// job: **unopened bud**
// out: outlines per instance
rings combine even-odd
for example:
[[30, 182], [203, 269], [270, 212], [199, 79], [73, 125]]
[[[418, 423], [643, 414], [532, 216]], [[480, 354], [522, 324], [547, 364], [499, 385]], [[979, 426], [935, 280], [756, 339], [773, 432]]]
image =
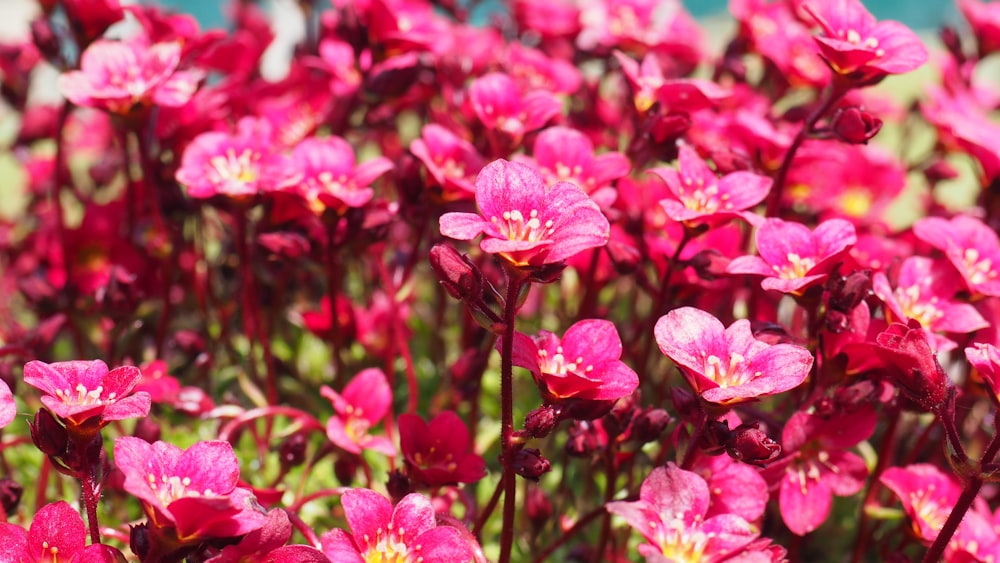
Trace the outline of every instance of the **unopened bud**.
[[544, 490], [538, 486], [529, 486], [525, 502], [525, 510], [533, 530], [539, 531], [545, 527], [553, 515], [553, 508], [551, 500]]
[[334, 473], [339, 483], [344, 486], [349, 486], [353, 483], [358, 467], [358, 462], [354, 456], [350, 455], [343, 455], [338, 457], [334, 464]]
[[525, 448], [517, 451], [514, 455], [513, 466], [514, 472], [524, 478], [537, 482], [540, 477], [551, 470], [551, 463], [541, 455], [540, 450], [532, 448]]
[[727, 420], [709, 420], [706, 425], [705, 430], [699, 443], [698, 447], [705, 453], [712, 456], [719, 455], [726, 451], [726, 447], [732, 436], [733, 432], [731, 431]]
[[66, 455], [68, 447], [69, 438], [67, 430], [55, 418], [47, 409], [41, 409], [36, 414], [32, 422], [29, 426], [29, 430], [33, 443], [43, 453], [50, 456], [59, 457]]
[[726, 446], [727, 453], [734, 459], [759, 467], [764, 467], [770, 462], [777, 458], [781, 453], [781, 446], [760, 429], [758, 422], [743, 424], [733, 430], [730, 438]]
[[911, 319], [911, 324], [892, 323], [887, 329], [876, 337], [875, 353], [886, 367], [893, 382], [910, 400], [929, 412], [933, 412], [944, 403], [948, 393], [949, 378], [938, 362], [936, 355], [929, 345], [926, 334], [917, 321]]
[[554, 429], [561, 419], [562, 410], [559, 406], [553, 405], [544, 405], [528, 413], [525, 419], [525, 429], [530, 436], [534, 438], [544, 438]]
[[22, 486], [10, 478], [4, 478], [0, 480], [0, 506], [2, 506], [5, 514], [9, 516], [15, 513], [24, 490]]
[[831, 128], [835, 137], [844, 142], [852, 144], [865, 144], [879, 132], [882, 126], [881, 119], [857, 107], [849, 107], [840, 110], [832, 117]]
[[600, 448], [600, 440], [596, 433], [596, 429], [592, 423], [577, 421], [572, 424], [568, 431], [568, 438], [565, 446], [567, 454], [573, 457], [589, 457]]
[[482, 295], [483, 275], [477, 266], [465, 255], [460, 254], [453, 248], [446, 244], [437, 244], [429, 251], [430, 263], [444, 289], [454, 298], [465, 302], [478, 301]]
[[725, 274], [730, 259], [713, 249], [704, 249], [690, 259], [689, 264], [700, 278], [707, 281], [712, 281]]
[[32, 21], [30, 25], [33, 41], [38, 50], [47, 61], [57, 61], [60, 54], [60, 47], [59, 40], [47, 18], [42, 17]]
[[280, 463], [283, 469], [287, 469], [301, 465], [305, 461], [307, 445], [307, 441], [305, 435], [301, 432], [295, 432], [286, 438], [280, 445], [278, 450]]
[[633, 420], [630, 434], [630, 438], [638, 444], [644, 444], [658, 440], [660, 436], [670, 422], [671, 418], [669, 414], [663, 409], [647, 409], [636, 416]]
[[413, 487], [409, 478], [401, 471], [397, 469], [390, 472], [386, 486], [388, 492], [395, 503], [402, 499], [407, 495], [413, 492]]

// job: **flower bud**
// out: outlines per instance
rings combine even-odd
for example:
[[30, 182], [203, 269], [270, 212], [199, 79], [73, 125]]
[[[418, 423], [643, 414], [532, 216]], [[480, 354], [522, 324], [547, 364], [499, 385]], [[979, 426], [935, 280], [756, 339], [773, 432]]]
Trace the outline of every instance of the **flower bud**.
[[15, 513], [24, 490], [22, 486], [13, 480], [6, 477], [0, 480], [0, 504], [3, 508], [5, 515], [9, 516]]
[[159, 422], [153, 417], [143, 417], [138, 420], [132, 435], [139, 438], [149, 443], [153, 443], [161, 439], [161, 428]]
[[36, 414], [32, 422], [29, 426], [30, 435], [35, 446], [43, 453], [50, 456], [59, 457], [66, 455], [68, 447], [69, 437], [67, 431], [47, 409], [41, 409]]
[[528, 434], [534, 438], [545, 438], [561, 420], [562, 408], [555, 405], [544, 405], [528, 413], [525, 419], [524, 427]]
[[567, 454], [573, 457], [580, 457], [584, 458], [589, 457], [600, 448], [600, 441], [597, 435], [596, 429], [592, 423], [580, 421], [575, 421], [570, 427], [568, 431], [568, 438], [565, 446]]
[[730, 259], [713, 249], [704, 249], [690, 259], [689, 264], [700, 278], [707, 281], [712, 281], [725, 274]]
[[892, 323], [887, 329], [876, 337], [875, 353], [885, 366], [891, 379], [907, 398], [928, 411], [933, 412], [944, 403], [947, 396], [949, 379], [937, 360], [936, 356], [928, 343], [926, 335], [917, 321], [911, 320], [911, 324]]
[[465, 255], [460, 254], [452, 247], [446, 244], [437, 244], [430, 251], [430, 263], [444, 289], [454, 298], [465, 302], [478, 301], [482, 295], [483, 275], [477, 266]]
[[697, 445], [705, 454], [713, 456], [722, 454], [726, 449], [728, 443], [732, 437], [733, 433], [729, 428], [729, 424], [727, 420], [711, 420], [706, 423], [704, 433], [700, 441]]
[[358, 460], [352, 455], [340, 455], [334, 463], [334, 473], [339, 483], [344, 486], [349, 486], [353, 483], [358, 467]]
[[300, 465], [305, 462], [307, 443], [305, 435], [301, 432], [295, 432], [286, 438], [280, 445], [278, 450], [281, 467], [286, 470]]
[[60, 46], [59, 39], [54, 32], [48, 18], [36, 18], [30, 25], [33, 41], [40, 54], [48, 61], [58, 61], [60, 53]]
[[546, 492], [538, 486], [529, 486], [525, 502], [525, 510], [533, 531], [537, 532], [543, 529], [552, 517], [554, 512], [551, 500]]
[[882, 126], [882, 121], [870, 113], [858, 107], [849, 107], [837, 111], [831, 122], [831, 128], [835, 137], [844, 142], [851, 144], [865, 144], [879, 132]]
[[152, 540], [148, 525], [149, 524], [144, 523], [130, 527], [129, 546], [132, 552], [138, 556], [142, 560], [152, 547]]
[[641, 445], [658, 440], [661, 435], [671, 420], [670, 415], [663, 409], [658, 409], [647, 408], [633, 419], [632, 426], [630, 432], [630, 439]]
[[767, 463], [777, 458], [781, 453], [781, 446], [775, 441], [768, 437], [766, 433], [760, 429], [757, 422], [743, 424], [733, 430], [729, 440], [726, 445], [726, 451], [734, 459], [759, 467], [765, 467]]
[[514, 455], [513, 466], [514, 472], [524, 478], [537, 482], [540, 477], [551, 470], [551, 463], [541, 455], [540, 450], [532, 448], [525, 448], [517, 451]]
[[396, 469], [389, 473], [386, 485], [387, 491], [395, 503], [414, 491], [411, 481], [401, 470]]

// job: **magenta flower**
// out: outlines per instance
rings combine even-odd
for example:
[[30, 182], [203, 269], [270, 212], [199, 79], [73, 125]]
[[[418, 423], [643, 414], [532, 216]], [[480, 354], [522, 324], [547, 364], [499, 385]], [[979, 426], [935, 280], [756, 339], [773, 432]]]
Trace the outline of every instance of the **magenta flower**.
[[1000, 4], [993, 2], [985, 2], [978, 0], [957, 0], [956, 4], [962, 14], [969, 23], [978, 42], [978, 50], [981, 58], [1000, 49]]
[[360, 454], [363, 449], [371, 449], [392, 457], [397, 453], [392, 441], [383, 436], [372, 436], [367, 432], [388, 415], [392, 400], [391, 388], [383, 371], [376, 368], [369, 368], [358, 373], [346, 386], [341, 394], [326, 386], [321, 387], [320, 394], [332, 402], [335, 413], [328, 421], [326, 426], [327, 436], [334, 444], [351, 453]]
[[762, 201], [770, 191], [771, 179], [751, 172], [739, 171], [729, 173], [720, 178], [710, 169], [693, 148], [683, 144], [679, 151], [679, 168], [661, 167], [648, 170], [666, 182], [672, 196], [659, 202], [669, 218], [679, 222], [702, 223], [740, 217], [751, 223], [759, 223], [759, 217], [748, 210]]
[[13, 421], [16, 415], [16, 404], [12, 392], [6, 382], [0, 380], [0, 428], [5, 427]]
[[916, 34], [903, 24], [895, 21], [877, 22], [859, 0], [812, 0], [801, 5], [824, 31], [824, 36], [814, 37], [822, 56], [836, 73], [864, 82], [880, 79], [889, 74], [900, 74], [912, 71], [924, 64], [928, 58], [928, 51]]
[[413, 480], [430, 487], [437, 487], [459, 483], [471, 483], [479, 480], [486, 475], [485, 463], [482, 457], [473, 452], [473, 444], [468, 429], [458, 415], [452, 411], [443, 411], [427, 423], [418, 415], [406, 413], [399, 416], [398, 423], [401, 450], [406, 463], [408, 476]]
[[964, 348], [966, 358], [989, 389], [995, 403], [1000, 404], [1000, 349], [991, 344], [975, 342], [972, 346]]
[[805, 289], [826, 279], [828, 271], [857, 240], [854, 226], [846, 220], [832, 219], [819, 224], [813, 232], [798, 222], [789, 222], [770, 217], [759, 228], [756, 234], [756, 243], [760, 256], [742, 256], [731, 261], [725, 270], [731, 274], [749, 274], [766, 276], [760, 286], [767, 290], [776, 290], [784, 293], [801, 294]]
[[243, 199], [278, 188], [281, 180], [289, 180], [284, 158], [273, 152], [272, 128], [266, 120], [249, 117], [240, 119], [235, 134], [213, 131], [200, 134], [184, 149], [180, 167], [176, 173], [176, 180], [184, 185], [189, 196], [196, 199], [206, 199], [216, 196]]
[[411, 152], [422, 162], [441, 190], [440, 199], [446, 202], [473, 198], [475, 192], [474, 181], [476, 176], [485, 164], [484, 159], [470, 142], [453, 133], [445, 127], [432, 123], [424, 126], [421, 132], [421, 137], [413, 141], [410, 146]]
[[79, 513], [63, 500], [45, 505], [36, 513], [27, 532], [19, 526], [0, 521], [0, 545], [3, 545], [3, 554], [0, 554], [0, 562], [7, 563], [116, 563], [120, 554], [117, 550], [102, 544], [86, 545], [87, 536], [85, 525]]
[[72, 426], [79, 426], [96, 417], [100, 427], [112, 421], [147, 416], [152, 403], [149, 394], [144, 392], [133, 392], [142, 376], [138, 368], [131, 366], [122, 366], [110, 371], [102, 360], [60, 362], [49, 364], [34, 360], [24, 365], [24, 382], [44, 392], [40, 400], [52, 413]]
[[885, 371], [895, 384], [908, 398], [928, 411], [933, 412], [946, 400], [950, 379], [941, 366], [928, 341], [926, 333], [915, 320], [910, 320], [908, 325], [893, 322], [882, 332], [878, 334], [871, 349], [882, 363]]
[[[628, 174], [630, 169], [630, 161], [619, 152], [609, 152], [598, 155], [594, 155], [594, 147], [590, 140], [581, 132], [567, 127], [555, 126], [546, 129], [539, 133], [533, 145], [534, 162], [549, 186], [561, 181], [566, 181], [577, 185], [584, 189], [601, 208], [609, 208], [618, 195], [611, 183]], [[525, 158], [526, 163], [532, 163], [530, 159]]]
[[349, 208], [362, 207], [374, 196], [370, 185], [375, 179], [393, 168], [393, 164], [385, 157], [378, 157], [356, 166], [354, 151], [350, 144], [340, 137], [332, 136], [324, 138], [309, 137], [296, 145], [291, 156], [291, 165], [298, 179], [298, 189], [312, 210], [320, 213], [327, 208], [341, 214]]
[[321, 540], [323, 551], [333, 562], [341, 563], [412, 562], [431, 563], [446, 563], [467, 562], [473, 558], [473, 549], [458, 529], [445, 525], [437, 525], [433, 506], [427, 497], [414, 493], [403, 498], [395, 507], [379, 493], [366, 489], [352, 489], [343, 494], [342, 503], [351, 534], [337, 528], [322, 535]]
[[718, 514], [708, 517], [710, 494], [708, 485], [698, 474], [678, 468], [675, 464], [670, 463], [665, 467], [656, 467], [642, 483], [638, 502], [616, 501], [605, 504], [608, 512], [623, 517], [633, 529], [638, 530], [649, 543], [640, 545], [637, 551], [649, 561], [696, 561], [712, 563], [726, 560], [746, 547], [758, 537], [759, 531], [743, 518], [734, 514]]
[[153, 104], [170, 107], [178, 107], [187, 103], [197, 89], [202, 73], [195, 71], [177, 71], [181, 55], [181, 44], [176, 42], [148, 45], [141, 41], [112, 41], [100, 39], [94, 42], [81, 55], [81, 70], [67, 72], [59, 77], [58, 86], [62, 94], [76, 105], [96, 108], [119, 114], [127, 114], [139, 107]]
[[693, 390], [705, 401], [722, 405], [730, 405], [793, 389], [803, 382], [811, 370], [814, 357], [804, 348], [790, 344], [769, 345], [754, 338], [748, 320], [740, 319], [725, 329], [719, 320], [707, 312], [691, 307], [684, 307], [674, 310], [659, 319], [654, 328], [655, 337], [661, 351], [673, 360]]
[[461, 240], [471, 240], [481, 234], [486, 235], [480, 246], [484, 252], [498, 254], [515, 266], [534, 266], [561, 262], [584, 250], [605, 245], [610, 237], [610, 225], [598, 207], [581, 188], [565, 181], [547, 187], [542, 177], [528, 165], [509, 162], [501, 159], [488, 164], [480, 173], [476, 181], [476, 200], [481, 214], [452, 212], [444, 214], [439, 220], [442, 235]]
[[247, 534], [236, 544], [223, 547], [219, 554], [206, 560], [205, 563], [331, 563], [325, 555], [314, 547], [303, 545], [285, 545], [292, 535], [292, 526], [286, 511], [280, 507], [267, 512], [267, 521], [263, 526]]
[[541, 128], [561, 111], [562, 104], [551, 92], [540, 90], [531, 91], [522, 96], [514, 80], [508, 74], [493, 72], [477, 78], [469, 87], [469, 96], [474, 110], [479, 119], [487, 129], [500, 131], [510, 136], [515, 142], [519, 142], [526, 133]]
[[952, 476], [930, 464], [915, 464], [904, 467], [890, 467], [880, 476], [880, 481], [897, 495], [902, 503], [904, 510], [911, 520], [914, 534], [926, 545], [934, 541], [958, 500], [963, 488]]
[[960, 276], [947, 266], [942, 267], [929, 258], [912, 256], [904, 261], [898, 273], [897, 286], [893, 291], [885, 274], [881, 272], [875, 273], [873, 279], [873, 291], [886, 305], [887, 320], [902, 323], [915, 318], [927, 332], [928, 339], [937, 351], [947, 351], [957, 346], [954, 342], [933, 332], [970, 333], [990, 325], [972, 305], [955, 300], [955, 292], [961, 285]]
[[993, 230], [978, 219], [964, 215], [958, 215], [949, 220], [937, 217], [929, 217], [918, 220], [913, 227], [913, 231], [917, 238], [942, 251], [961, 275], [966, 286], [973, 295], [1000, 296], [1000, 282], [996, 265], [1000, 263], [1000, 239]]
[[571, 326], [561, 338], [547, 331], [540, 331], [539, 336], [533, 338], [519, 332], [515, 333], [513, 344], [514, 365], [528, 369], [532, 374], [546, 403], [556, 403], [569, 399], [597, 401], [613, 401], [630, 394], [637, 388], [639, 383], [637, 374], [620, 360], [622, 353], [622, 342], [614, 324], [605, 320], [582, 320]]
[[249, 489], [237, 486], [239, 475], [239, 464], [231, 445], [225, 441], [201, 441], [184, 450], [165, 442], [158, 441], [151, 444], [141, 439], [127, 436], [116, 439], [114, 449], [115, 463], [125, 476], [123, 488], [141, 501], [152, 527], [174, 529], [178, 540], [184, 544], [202, 539], [241, 536], [259, 528], [266, 523], [267, 518]]
[[779, 506], [783, 520], [791, 531], [797, 535], [804, 535], [818, 528], [827, 518], [831, 509], [833, 496], [850, 496], [861, 490], [869, 473], [862, 457], [846, 450], [871, 436], [877, 421], [876, 413], [868, 407], [857, 411], [825, 417], [802, 411], [793, 414], [782, 431], [782, 446], [786, 457], [764, 471], [780, 474]]
[[623, 72], [632, 89], [634, 106], [641, 113], [646, 113], [655, 103], [661, 103], [663, 113], [679, 112], [688, 113], [713, 107], [728, 97], [732, 94], [714, 82], [707, 80], [687, 78], [666, 78], [656, 55], [651, 53], [646, 55], [640, 63], [618, 50], [613, 53], [621, 67]]

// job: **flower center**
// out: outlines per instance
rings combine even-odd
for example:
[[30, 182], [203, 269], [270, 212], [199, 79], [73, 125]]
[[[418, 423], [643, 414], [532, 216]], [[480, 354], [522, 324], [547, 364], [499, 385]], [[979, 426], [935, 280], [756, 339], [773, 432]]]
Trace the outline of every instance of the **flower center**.
[[969, 248], [964, 251], [962, 258], [966, 277], [972, 285], [979, 285], [996, 278], [997, 274], [992, 268], [992, 264], [989, 258], [980, 259], [979, 251], [974, 248]]
[[859, 32], [853, 29], [850, 29], [846, 31], [841, 30], [838, 34], [842, 40], [844, 40], [853, 45], [859, 46], [867, 49], [874, 50], [876, 56], [880, 57], [884, 55], [884, 50], [879, 48], [879, 42], [877, 38], [868, 36], [863, 39]]
[[68, 405], [96, 406], [114, 403], [117, 398], [117, 393], [109, 393], [108, 396], [102, 399], [103, 386], [99, 386], [92, 390], [80, 383], [74, 389], [56, 390], [55, 394], [62, 402]]
[[491, 217], [491, 221], [508, 240], [515, 240], [535, 242], [544, 240], [554, 232], [554, 222], [550, 219], [542, 223], [538, 216], [538, 210], [531, 209], [527, 218], [518, 210], [504, 211], [501, 219], [495, 216]]
[[701, 177], [694, 180], [690, 178], [684, 178], [680, 188], [679, 198], [687, 209], [705, 213], [714, 213], [724, 204], [724, 209], [733, 209], [733, 204], [725, 201], [729, 199], [729, 194], [724, 194], [720, 196], [718, 186], [714, 182], [706, 187], [704, 181]]
[[210, 489], [206, 489], [201, 491], [190, 489], [191, 481], [190, 477], [183, 477], [163, 475], [157, 476], [153, 474], [148, 474], [147, 478], [150, 488], [161, 502], [165, 506], [178, 499], [190, 497], [203, 497], [217, 496], [215, 492]]
[[402, 527], [397, 532], [393, 531], [394, 524], [388, 523], [385, 530], [379, 527], [374, 538], [366, 534], [362, 539], [369, 547], [363, 556], [366, 563], [416, 563], [423, 560], [418, 554], [422, 547], [419, 543], [411, 548], [401, 539], [405, 535]]
[[786, 256], [788, 263], [781, 265], [775, 265], [771, 268], [778, 274], [781, 279], [797, 279], [805, 277], [811, 269], [815, 267], [816, 263], [812, 257], [802, 257], [795, 253], [790, 253]]
[[715, 355], [706, 355], [704, 366], [704, 373], [705, 377], [717, 383], [719, 387], [724, 388], [742, 385], [755, 378], [760, 376], [762, 372], [757, 372], [752, 374], [745, 369], [746, 358], [738, 353], [730, 353], [729, 358], [728, 365], [723, 364], [722, 359]]
[[[929, 486], [927, 490], [922, 490], [911, 493], [910, 498], [912, 508], [915, 515], [915, 519], [924, 522], [931, 530], [940, 530], [943, 526], [951, 511], [950, 506], [943, 506], [939, 503], [939, 499], [932, 496], [934, 490], [934, 486]], [[920, 536], [919, 530], [915, 525], [915, 530]]]
[[[539, 368], [544, 374], [561, 375], [565, 375], [568, 373], [576, 373], [584, 361], [583, 357], [579, 356], [571, 362], [568, 362], [563, 352], [563, 348], [560, 346], [556, 348], [556, 353], [550, 357], [547, 350], [538, 350], [538, 356]], [[582, 372], [587, 373], [593, 371], [593, 364], [583, 367]]]
[[255, 181], [260, 174], [255, 162], [261, 158], [259, 154], [249, 149], [242, 150], [238, 155], [234, 149], [229, 148], [224, 155], [213, 156], [209, 161], [212, 168], [211, 173], [215, 182], [223, 182], [234, 181], [245, 184]]
[[656, 541], [662, 553], [667, 560], [682, 563], [695, 563], [703, 560], [702, 556], [710, 539], [709, 535], [700, 530], [700, 517], [695, 517], [691, 524], [685, 524], [683, 513], [678, 515], [666, 522], [650, 522], [656, 530]]
[[367, 431], [371, 427], [371, 423], [368, 419], [363, 417], [363, 409], [348, 405], [346, 409], [347, 416], [344, 422], [345, 432], [352, 441], [358, 442], [367, 435]]
[[898, 288], [895, 293], [898, 301], [903, 312], [907, 317], [917, 319], [924, 328], [931, 328], [936, 321], [944, 316], [944, 312], [936, 306], [940, 300], [937, 296], [932, 296], [929, 300], [921, 302], [920, 297], [920, 288], [918, 283], [906, 288]]

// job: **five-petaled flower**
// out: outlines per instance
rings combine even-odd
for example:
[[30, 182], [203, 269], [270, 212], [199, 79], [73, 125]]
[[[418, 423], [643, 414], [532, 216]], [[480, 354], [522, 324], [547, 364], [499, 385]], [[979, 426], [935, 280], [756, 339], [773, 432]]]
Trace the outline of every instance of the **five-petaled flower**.
[[158, 441], [151, 444], [139, 438], [125, 436], [117, 439], [114, 447], [115, 463], [125, 476], [123, 488], [142, 502], [152, 528], [173, 530], [179, 542], [188, 543], [205, 539], [241, 536], [263, 526], [268, 519], [249, 489], [237, 486], [239, 477], [239, 464], [230, 442], [217, 440], [197, 442], [185, 451], [167, 442]]
[[516, 267], [536, 266], [561, 262], [584, 250], [605, 245], [610, 237], [610, 227], [608, 221], [597, 206], [580, 187], [565, 181], [547, 187], [540, 174], [527, 165], [498, 159], [489, 164], [479, 173], [476, 183], [476, 200], [481, 214], [454, 212], [444, 214], [439, 220], [442, 235], [461, 240], [471, 240], [481, 234], [486, 235], [480, 245], [485, 252], [498, 254]]
[[637, 374], [621, 360], [622, 342], [614, 323], [604, 320], [583, 320], [574, 324], [566, 331], [561, 339], [553, 333], [541, 330], [537, 337], [530, 337], [516, 331], [513, 341], [513, 364], [530, 370], [542, 394], [546, 404], [556, 404], [568, 400], [613, 401], [631, 394], [638, 387], [639, 381]]
[[1000, 262], [1000, 239], [994, 230], [976, 218], [964, 215], [958, 215], [949, 220], [937, 217], [929, 217], [918, 220], [913, 227], [914, 234], [920, 239], [933, 247], [943, 251], [949, 260], [961, 275], [966, 286], [974, 296], [1000, 296], [1000, 280], [997, 267]]
[[655, 337], [661, 351], [673, 360], [693, 390], [707, 402], [722, 405], [731, 405], [790, 390], [803, 382], [812, 368], [813, 358], [809, 351], [797, 345], [781, 343], [772, 345], [756, 340], [746, 319], [737, 320], [726, 329], [715, 316], [690, 306], [673, 310], [659, 319], [654, 328]]
[[63, 500], [45, 505], [37, 511], [27, 531], [17, 525], [4, 522], [0, 523], [0, 542], [3, 552], [0, 556], [0, 562], [9, 563], [116, 563], [121, 555], [114, 548], [101, 544], [86, 545], [86, 529], [80, 514]]
[[452, 411], [443, 411], [432, 419], [429, 423], [417, 415], [408, 413], [400, 415], [398, 422], [401, 450], [407, 466], [407, 473], [411, 480], [432, 487], [461, 483], [472, 483], [484, 477], [486, 472], [484, 459], [472, 451], [472, 441], [468, 429], [456, 413]]
[[369, 430], [388, 415], [392, 399], [391, 389], [383, 371], [377, 368], [369, 368], [360, 372], [347, 384], [342, 393], [338, 393], [328, 386], [323, 386], [320, 391], [321, 395], [331, 401], [336, 414], [329, 419], [326, 426], [327, 436], [334, 444], [351, 453], [360, 454], [363, 449], [371, 449], [393, 457], [397, 452], [392, 442], [387, 437], [370, 435]]
[[717, 514], [707, 517], [710, 505], [710, 492], [705, 480], [696, 473], [684, 470], [671, 463], [664, 467], [655, 467], [642, 484], [638, 502], [616, 501], [607, 503], [606, 508], [610, 513], [623, 517], [633, 529], [638, 530], [649, 543], [640, 545], [637, 550], [650, 561], [695, 561], [716, 562], [725, 560], [743, 549], [757, 538], [760, 531], [737, 514]]
[[321, 540], [323, 551], [333, 561], [340, 563], [383, 563], [388, 562], [411, 563], [452, 563], [469, 561], [473, 556], [472, 547], [459, 530], [447, 525], [437, 525], [431, 499], [416, 493], [408, 494], [395, 507], [379, 493], [366, 489], [351, 489], [344, 493], [341, 499], [351, 534], [337, 528], [322, 535]]
[[53, 414], [70, 426], [78, 427], [96, 418], [98, 428], [112, 421], [145, 416], [149, 413], [151, 402], [149, 394], [144, 392], [132, 392], [142, 377], [140, 370], [133, 366], [123, 366], [109, 371], [108, 367], [102, 360], [57, 362], [50, 364], [35, 360], [24, 365], [24, 382], [44, 392], [40, 400]]
[[323, 138], [310, 137], [297, 144], [291, 155], [292, 173], [302, 178], [297, 182], [299, 192], [313, 211], [320, 213], [329, 208], [342, 215], [349, 208], [362, 207], [374, 196], [370, 185], [377, 178], [394, 167], [386, 157], [379, 157], [355, 166], [354, 149], [341, 137], [332, 136]]

